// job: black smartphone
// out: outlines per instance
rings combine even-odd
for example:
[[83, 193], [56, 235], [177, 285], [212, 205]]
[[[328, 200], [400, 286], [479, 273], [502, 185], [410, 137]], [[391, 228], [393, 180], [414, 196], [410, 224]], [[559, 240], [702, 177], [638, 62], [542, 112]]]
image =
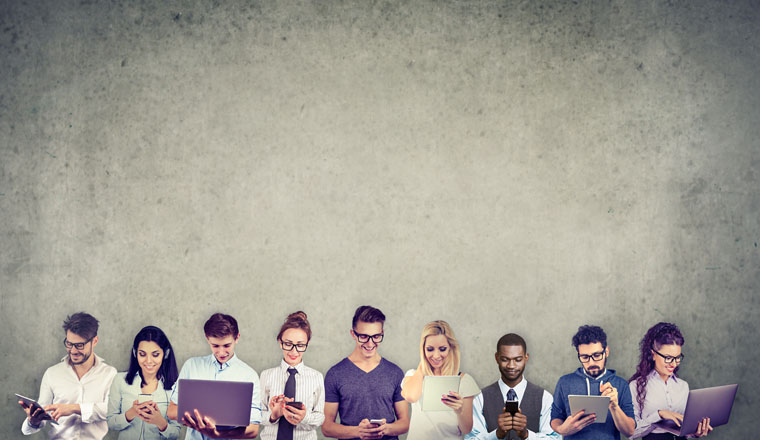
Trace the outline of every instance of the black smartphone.
[[286, 402], [286, 406], [292, 406], [299, 409], [303, 409], [304, 407], [303, 403], [301, 402], [293, 401], [291, 402]]
[[518, 411], [518, 401], [514, 401], [506, 400], [504, 408], [506, 413], [510, 413], [513, 417]]

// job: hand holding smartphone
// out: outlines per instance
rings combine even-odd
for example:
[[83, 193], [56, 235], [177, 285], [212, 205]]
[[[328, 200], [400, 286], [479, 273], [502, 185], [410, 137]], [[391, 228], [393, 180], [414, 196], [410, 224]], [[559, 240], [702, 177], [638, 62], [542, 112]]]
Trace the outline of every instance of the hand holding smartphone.
[[303, 403], [301, 402], [294, 401], [290, 401], [285, 403], [286, 406], [290, 406], [298, 409], [301, 410], [305, 408]]
[[505, 406], [504, 408], [505, 412], [510, 414], [513, 416], [518, 412], [519, 402], [515, 400], [516, 401], [512, 401], [509, 400], [505, 401]]

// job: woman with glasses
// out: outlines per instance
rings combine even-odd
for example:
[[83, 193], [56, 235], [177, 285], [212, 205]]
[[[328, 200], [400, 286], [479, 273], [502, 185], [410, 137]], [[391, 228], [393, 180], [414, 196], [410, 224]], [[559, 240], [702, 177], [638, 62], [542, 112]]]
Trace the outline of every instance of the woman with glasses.
[[[632, 438], [642, 438], [646, 440], [664, 440], [683, 439], [657, 427], [654, 423], [664, 420], [672, 420], [678, 427], [682, 423], [689, 392], [688, 383], [675, 375], [684, 357], [682, 350], [684, 339], [678, 327], [673, 323], [660, 322], [649, 329], [640, 343], [640, 359], [635, 373], [629, 380], [629, 387], [634, 400], [634, 410], [636, 422], [636, 428]], [[712, 429], [709, 418], [705, 418], [699, 424], [696, 433], [688, 437], [705, 437]]]
[[279, 366], [263, 371], [260, 377], [262, 392], [262, 428], [260, 435], [262, 440], [287, 439], [300, 440], [317, 439], [317, 430], [324, 422], [324, 391], [323, 374], [303, 364], [303, 354], [307, 349], [311, 336], [311, 331], [306, 313], [299, 311], [288, 315], [276, 338], [281, 348], [283, 357]]
[[[473, 400], [480, 390], [473, 378], [467, 374], [460, 372], [460, 353], [459, 344], [452, 330], [447, 322], [438, 320], [428, 323], [423, 329], [420, 341], [420, 362], [415, 370], [408, 370], [402, 384], [402, 396], [412, 405], [412, 416], [407, 440], [436, 438], [437, 439], [460, 439], [472, 430], [473, 420]], [[424, 376], [459, 376], [459, 386], [440, 397], [441, 402], [452, 411], [422, 411], [421, 401]]]
[[177, 422], [166, 418], [166, 413], [172, 388], [178, 376], [177, 366], [171, 344], [162, 329], [152, 326], [148, 326], [141, 329], [135, 337], [132, 346], [129, 369], [116, 375], [110, 388], [107, 422], [110, 430], [119, 431], [119, 440], [140, 439], [178, 439], [181, 427]]

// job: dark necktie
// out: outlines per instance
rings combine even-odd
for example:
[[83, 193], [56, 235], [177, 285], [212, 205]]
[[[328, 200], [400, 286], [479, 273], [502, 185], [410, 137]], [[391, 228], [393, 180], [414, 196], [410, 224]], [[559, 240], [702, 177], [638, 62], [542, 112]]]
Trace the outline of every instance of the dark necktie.
[[[290, 424], [284, 416], [279, 419], [278, 424], [277, 440], [293, 440], [293, 431], [294, 425]], [[297, 371], [295, 368], [288, 368], [289, 376], [285, 384], [284, 391], [284, 396], [295, 399], [295, 375]]]
[[[518, 400], [517, 395], [514, 389], [510, 388], [508, 391], [507, 395], [506, 400], [511, 401], [516, 401]], [[510, 430], [507, 435], [507, 439], [518, 439], [519, 437], [515, 431], [511, 430]]]
[[517, 401], [517, 395], [513, 388], [512, 390], [511, 388], [510, 388], [507, 394], [507, 400], [512, 401]]

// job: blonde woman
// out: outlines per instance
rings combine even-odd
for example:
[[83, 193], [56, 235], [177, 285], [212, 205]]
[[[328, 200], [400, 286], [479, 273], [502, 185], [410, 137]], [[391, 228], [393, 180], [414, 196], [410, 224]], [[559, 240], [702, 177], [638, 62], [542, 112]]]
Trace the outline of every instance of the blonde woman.
[[[472, 377], [460, 371], [460, 346], [448, 322], [438, 320], [428, 323], [423, 329], [420, 341], [420, 362], [416, 370], [408, 370], [402, 384], [402, 395], [412, 406], [411, 422], [407, 439], [410, 440], [435, 438], [440, 439], [460, 439], [472, 430], [473, 418], [472, 407], [474, 397], [481, 391]], [[424, 376], [460, 376], [459, 388], [441, 396], [441, 401], [453, 411], [423, 411], [419, 401], [422, 394], [422, 385]]]

